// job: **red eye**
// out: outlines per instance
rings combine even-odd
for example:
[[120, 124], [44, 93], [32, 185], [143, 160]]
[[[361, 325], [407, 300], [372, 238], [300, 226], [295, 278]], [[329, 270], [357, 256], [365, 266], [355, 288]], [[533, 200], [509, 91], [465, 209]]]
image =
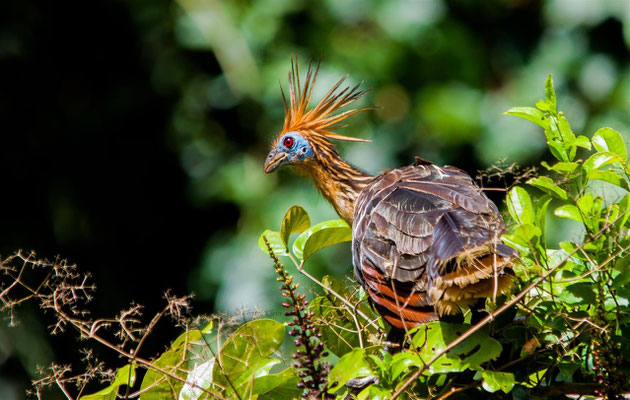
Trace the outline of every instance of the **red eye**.
[[284, 146], [288, 148], [290, 148], [294, 145], [294, 141], [292, 137], [286, 137], [283, 142]]

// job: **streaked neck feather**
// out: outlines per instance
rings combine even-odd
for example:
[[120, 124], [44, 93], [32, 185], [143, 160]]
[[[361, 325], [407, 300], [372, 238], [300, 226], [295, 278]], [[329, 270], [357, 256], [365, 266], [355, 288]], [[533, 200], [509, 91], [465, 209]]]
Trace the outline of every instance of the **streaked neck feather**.
[[354, 206], [355, 201], [361, 191], [366, 185], [372, 181], [374, 177], [354, 167], [343, 160], [335, 150], [331, 147], [327, 147], [317, 150], [315, 159], [293, 166], [299, 174], [310, 176], [319, 192], [330, 202], [339, 216], [351, 226], [353, 218]]

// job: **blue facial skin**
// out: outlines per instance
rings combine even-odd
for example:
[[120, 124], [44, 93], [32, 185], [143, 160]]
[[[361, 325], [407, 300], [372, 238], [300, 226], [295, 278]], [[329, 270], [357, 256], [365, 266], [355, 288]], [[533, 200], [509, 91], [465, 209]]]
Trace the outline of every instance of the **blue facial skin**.
[[[289, 132], [282, 136], [278, 144], [279, 150], [284, 151], [287, 155], [287, 159], [286, 159], [288, 163], [295, 163], [303, 161], [313, 156], [313, 151], [311, 146], [309, 142], [302, 136], [295, 132]], [[293, 139], [293, 145], [289, 147], [285, 146], [285, 142], [287, 138]]]
[[264, 172], [269, 173], [281, 166], [287, 164], [296, 164], [313, 157], [313, 150], [308, 140], [296, 132], [288, 132], [282, 136], [275, 147], [271, 150], [264, 165]]

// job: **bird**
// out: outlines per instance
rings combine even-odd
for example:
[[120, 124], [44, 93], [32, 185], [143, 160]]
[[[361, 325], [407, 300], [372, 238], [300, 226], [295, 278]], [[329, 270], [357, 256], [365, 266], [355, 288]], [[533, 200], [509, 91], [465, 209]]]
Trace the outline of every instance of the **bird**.
[[453, 166], [440, 166], [418, 157], [409, 165], [388, 170], [373, 176], [346, 162], [336, 150], [334, 141], [369, 142], [364, 139], [340, 135], [337, 131], [345, 126], [339, 124], [348, 118], [375, 107], [346, 108], [370, 91], [361, 89], [362, 84], [343, 87], [348, 75], [340, 79], [316, 105], [310, 105], [320, 66], [310, 61], [304, 82], [300, 82], [297, 59], [292, 57], [288, 80], [288, 99], [280, 86], [285, 112], [284, 125], [272, 144], [264, 165], [264, 173], [270, 173], [283, 166], [291, 166], [298, 174], [311, 178], [316, 188], [333, 207], [339, 216], [352, 227], [352, 254], [354, 277], [367, 293], [370, 303], [391, 327], [389, 337], [398, 337], [409, 329], [461, 313], [486, 299], [509, 293], [514, 285], [512, 266], [518, 253], [501, 241], [501, 235], [506, 232], [506, 225], [497, 207], [467, 173]]

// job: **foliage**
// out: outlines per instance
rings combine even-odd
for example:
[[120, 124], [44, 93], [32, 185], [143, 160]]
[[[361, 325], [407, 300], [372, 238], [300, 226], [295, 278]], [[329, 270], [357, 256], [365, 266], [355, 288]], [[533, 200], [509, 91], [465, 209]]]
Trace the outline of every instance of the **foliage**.
[[[503, 240], [521, 253], [514, 267], [519, 287], [511, 296], [486, 303], [487, 316], [474, 322], [468, 312], [461, 322], [433, 322], [407, 331], [407, 347], [392, 353], [383, 341], [386, 327], [367, 302], [365, 292], [353, 284], [344, 285], [327, 276], [317, 279], [305, 269], [311, 256], [326, 247], [351, 240], [351, 228], [339, 219], [313, 225], [305, 209], [294, 205], [285, 214], [279, 231], [266, 230], [259, 239], [259, 247], [273, 259], [289, 321], [253, 319], [222, 338], [227, 328], [216, 318], [192, 321], [181, 316], [188, 302], [168, 297], [168, 305], [145, 329], [138, 326], [139, 313], [135, 308], [106, 323], [86, 318], [80, 302], [91, 298], [93, 287], [71, 265], [38, 261], [20, 253], [2, 262], [2, 271], [12, 284], [2, 286], [3, 311], [12, 312], [14, 306], [34, 297], [57, 316], [56, 332], [73, 325], [84, 336], [106, 345], [127, 359], [127, 364], [117, 370], [109, 386], [90, 395], [84, 395], [85, 381], [96, 378], [96, 374], [64, 379], [66, 371], [54, 372], [42, 385], [56, 384], [66, 392], [68, 383], [82, 383], [78, 398], [93, 400], [135, 396], [145, 400], [169, 398], [190, 399], [278, 399], [299, 397], [376, 399], [397, 398], [477, 398], [486, 391], [498, 398], [550, 397], [564, 393], [596, 395], [613, 400], [630, 391], [630, 254], [630, 206], [628, 153], [623, 139], [613, 128], [599, 128], [590, 139], [574, 133], [564, 114], [558, 111], [551, 75], [545, 84], [545, 97], [533, 107], [513, 107], [506, 114], [524, 118], [543, 128], [545, 139], [554, 161], [541, 163], [547, 175], [530, 178], [525, 185], [510, 188], [506, 197], [509, 231]], [[153, 362], [137, 355], [146, 336], [165, 313], [187, 329]], [[319, 287], [319, 292], [310, 302], [277, 257], [287, 257], [299, 271]], [[563, 219], [571, 223], [571, 235], [556, 243], [549, 240], [547, 224], [550, 219]], [[26, 282], [24, 271], [44, 267], [51, 271], [39, 286]], [[287, 325], [294, 355], [292, 363], [280, 355]], [[99, 331], [117, 325], [121, 344], [108, 342]], [[22, 298], [14, 294], [17, 289], [27, 292]]]

